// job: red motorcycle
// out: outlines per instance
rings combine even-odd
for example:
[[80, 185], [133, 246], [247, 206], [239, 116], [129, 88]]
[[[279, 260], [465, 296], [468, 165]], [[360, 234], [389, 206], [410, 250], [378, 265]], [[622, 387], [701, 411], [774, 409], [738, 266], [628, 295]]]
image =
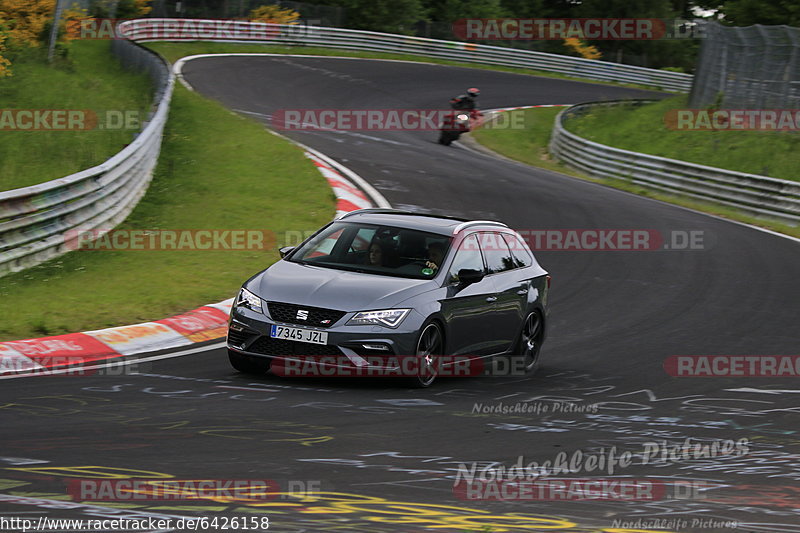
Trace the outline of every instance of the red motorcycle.
[[446, 115], [440, 128], [440, 134], [438, 142], [448, 147], [453, 141], [458, 140], [461, 134], [467, 133], [477, 125], [482, 115], [478, 110], [454, 110]]

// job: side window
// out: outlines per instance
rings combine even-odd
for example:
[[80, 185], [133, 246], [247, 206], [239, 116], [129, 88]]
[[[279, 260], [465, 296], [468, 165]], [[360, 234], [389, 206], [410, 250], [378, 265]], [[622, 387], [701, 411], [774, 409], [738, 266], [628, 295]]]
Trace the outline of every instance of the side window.
[[500, 234], [492, 232], [480, 233], [480, 245], [486, 258], [487, 274], [491, 274], [510, 270], [517, 267], [516, 266], [508, 246]]
[[457, 282], [459, 269], [468, 269], [477, 270], [483, 272], [484, 266], [477, 238], [475, 234], [473, 234], [464, 239], [461, 243], [453, 260], [448, 279], [452, 282]]
[[376, 232], [376, 228], [360, 228], [356, 234], [350, 246], [350, 252], [366, 252]]
[[516, 266], [520, 268], [528, 267], [532, 265], [532, 259], [524, 244], [515, 236], [507, 234], [503, 234], [503, 236], [510, 249]]

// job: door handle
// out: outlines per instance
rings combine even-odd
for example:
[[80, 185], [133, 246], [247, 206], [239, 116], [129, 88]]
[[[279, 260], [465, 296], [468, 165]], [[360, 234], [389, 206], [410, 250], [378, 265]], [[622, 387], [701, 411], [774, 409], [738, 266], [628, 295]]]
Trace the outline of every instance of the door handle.
[[524, 295], [528, 293], [528, 289], [521, 289], [517, 291], [518, 296], [519, 295]]
[[497, 300], [498, 298], [495, 296], [490, 296], [486, 298], [486, 302], [493, 302]]

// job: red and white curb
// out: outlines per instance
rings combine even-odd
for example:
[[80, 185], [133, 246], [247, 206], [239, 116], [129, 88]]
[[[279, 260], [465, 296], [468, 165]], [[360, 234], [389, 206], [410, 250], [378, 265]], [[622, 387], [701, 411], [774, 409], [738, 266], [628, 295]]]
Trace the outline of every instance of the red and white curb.
[[[222, 338], [227, 335], [227, 321], [233, 301], [233, 298], [214, 304], [209, 304], [183, 314], [151, 322], [35, 339], [0, 342], [0, 375], [38, 372], [67, 367], [80, 367], [89, 363], [184, 346]], [[337, 199], [336, 216], [355, 210], [374, 206], [369, 196], [344, 175], [346, 171], [354, 181], [361, 178], [324, 155], [308, 148], [305, 153], [329, 183]], [[388, 202], [373, 189], [370, 193], [381, 207], [389, 207]]]
[[[232, 298], [218, 303], [203, 306], [183, 314], [155, 321], [125, 326], [34, 339], [0, 342], [0, 375], [44, 372], [51, 369], [78, 367], [91, 363], [189, 345], [222, 338], [227, 335], [227, 321], [233, 302]], [[358, 175], [321, 153], [294, 141], [288, 139], [301, 147], [330, 185], [337, 199], [336, 208], [336, 217], [354, 210], [372, 207], [391, 207], [384, 197]]]
[[178, 347], [223, 337], [227, 334], [227, 321], [233, 298], [214, 304], [209, 304], [183, 314], [160, 320], [125, 326], [34, 339], [0, 342], [0, 375], [44, 370], [62, 367], [78, 367], [88, 363], [106, 360], [169, 348]]
[[331, 187], [337, 199], [336, 208], [336, 218], [348, 212], [365, 208], [373, 207], [373, 204], [364, 192], [363, 192], [340, 173], [325, 161], [309, 152], [305, 152], [306, 157], [311, 159]]

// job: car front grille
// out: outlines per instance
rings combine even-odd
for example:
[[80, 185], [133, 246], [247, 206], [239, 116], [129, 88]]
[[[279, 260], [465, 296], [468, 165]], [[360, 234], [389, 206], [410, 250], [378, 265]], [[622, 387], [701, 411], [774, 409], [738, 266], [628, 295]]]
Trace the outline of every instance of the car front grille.
[[247, 350], [248, 352], [275, 356], [340, 356], [344, 354], [335, 346], [291, 341], [282, 339], [278, 339], [262, 336], [253, 343]]
[[[270, 315], [274, 320], [286, 323], [306, 325], [315, 327], [326, 328], [331, 326], [344, 316], [347, 312], [336, 310], [319, 308], [286, 303], [272, 302], [267, 302], [268, 311]], [[298, 311], [306, 311], [308, 316], [305, 320], [298, 318]]]

